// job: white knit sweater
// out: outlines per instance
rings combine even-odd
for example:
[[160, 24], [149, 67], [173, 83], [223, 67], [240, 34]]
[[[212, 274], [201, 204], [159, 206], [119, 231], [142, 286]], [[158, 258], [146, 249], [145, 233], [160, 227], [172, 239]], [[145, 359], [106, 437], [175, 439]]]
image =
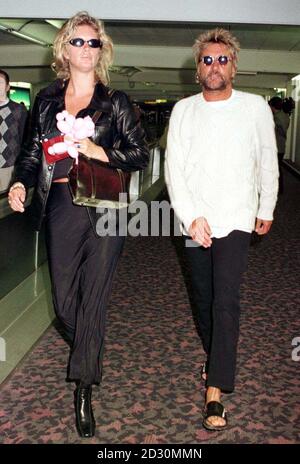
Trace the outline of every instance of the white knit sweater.
[[204, 215], [213, 231], [213, 237], [218, 235], [214, 231], [227, 231], [222, 236], [235, 229], [250, 231], [254, 229], [256, 217], [267, 220], [272, 220], [277, 197], [278, 183], [278, 169], [277, 152], [272, 112], [262, 97], [247, 93], [233, 90], [229, 99], [215, 102], [206, 102], [202, 93], [183, 99], [176, 104], [171, 114], [168, 136], [165, 171], [167, 185], [172, 205], [177, 216], [184, 226], [184, 233], [186, 233], [194, 219]]

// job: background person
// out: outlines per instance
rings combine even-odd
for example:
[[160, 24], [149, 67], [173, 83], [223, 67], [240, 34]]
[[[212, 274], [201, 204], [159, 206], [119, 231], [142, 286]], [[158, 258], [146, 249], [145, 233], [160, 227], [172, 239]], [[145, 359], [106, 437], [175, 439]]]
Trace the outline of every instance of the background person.
[[269, 104], [273, 114], [275, 126], [275, 131], [277, 148], [277, 152], [279, 167], [279, 193], [283, 193], [283, 175], [282, 164], [285, 153], [287, 134], [290, 122], [290, 116], [288, 112], [283, 111], [283, 101], [279, 96], [275, 96], [270, 99]]
[[20, 150], [23, 139], [25, 125], [27, 118], [27, 112], [26, 107], [13, 101], [9, 98], [10, 82], [9, 76], [5, 71], [0, 69], [0, 192], [6, 191], [10, 184], [15, 162]]

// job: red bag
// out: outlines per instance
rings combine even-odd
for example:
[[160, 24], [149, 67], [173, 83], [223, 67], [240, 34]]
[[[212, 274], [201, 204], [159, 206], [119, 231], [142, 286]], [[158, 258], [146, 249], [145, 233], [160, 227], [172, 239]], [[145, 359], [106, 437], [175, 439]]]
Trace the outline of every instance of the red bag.
[[52, 164], [58, 161], [66, 158], [70, 155], [66, 152], [58, 154], [52, 154], [54, 155], [49, 154], [48, 149], [50, 147], [56, 143], [63, 142], [64, 142], [64, 135], [61, 134], [61, 132], [57, 131], [46, 135], [42, 137], [41, 142], [43, 150], [46, 160], [48, 164]]
[[82, 206], [99, 207], [120, 209], [129, 205], [129, 189], [131, 173], [110, 167], [104, 162], [89, 158], [82, 154], [79, 154], [78, 163], [74, 162], [72, 167], [68, 175], [74, 204]]

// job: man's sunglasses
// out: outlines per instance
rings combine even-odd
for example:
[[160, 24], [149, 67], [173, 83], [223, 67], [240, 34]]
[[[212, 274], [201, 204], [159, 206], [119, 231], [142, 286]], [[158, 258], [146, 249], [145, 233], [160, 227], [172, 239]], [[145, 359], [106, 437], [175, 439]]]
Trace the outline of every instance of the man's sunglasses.
[[87, 43], [89, 47], [94, 48], [102, 48], [103, 44], [101, 40], [97, 39], [93, 39], [85, 40], [81, 38], [74, 38], [69, 41], [69, 42], [72, 46], [76, 47], [80, 47], [84, 46], [85, 43]]
[[204, 56], [199, 59], [199, 62], [203, 62], [206, 66], [210, 66], [211, 65], [216, 61], [218, 61], [219, 64], [223, 66], [227, 65], [230, 60], [231, 62], [231, 58], [225, 55], [221, 55], [216, 57], [208, 56]]

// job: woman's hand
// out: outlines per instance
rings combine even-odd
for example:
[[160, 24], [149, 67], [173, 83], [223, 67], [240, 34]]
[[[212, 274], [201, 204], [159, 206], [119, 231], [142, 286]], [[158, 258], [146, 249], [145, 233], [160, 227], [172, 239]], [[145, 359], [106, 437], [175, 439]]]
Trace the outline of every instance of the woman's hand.
[[110, 161], [102, 147], [97, 145], [88, 138], [86, 138], [81, 140], [76, 141], [75, 139], [74, 144], [76, 148], [77, 148], [79, 152], [90, 158], [93, 158], [106, 162]]
[[24, 186], [20, 183], [17, 183], [12, 185], [9, 192], [8, 197], [8, 202], [12, 210], [23, 213], [25, 211], [24, 204], [26, 196], [26, 191]]

